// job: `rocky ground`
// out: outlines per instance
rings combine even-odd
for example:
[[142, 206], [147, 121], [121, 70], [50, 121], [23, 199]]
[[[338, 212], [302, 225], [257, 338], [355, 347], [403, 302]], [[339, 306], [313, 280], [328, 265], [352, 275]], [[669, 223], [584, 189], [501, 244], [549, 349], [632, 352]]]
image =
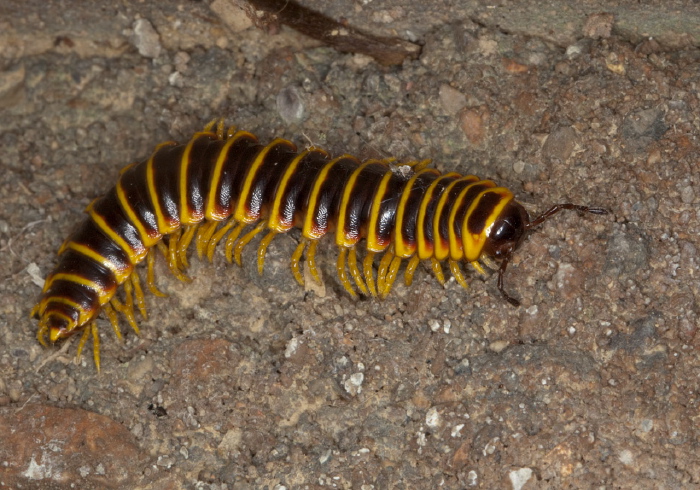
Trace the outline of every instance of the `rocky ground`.
[[[697, 2], [547, 2], [460, 2], [388, 0], [303, 4], [378, 35], [398, 37], [422, 45], [421, 57], [391, 68], [366, 56], [340, 53], [280, 26], [253, 27], [245, 12], [226, 0], [199, 2], [49, 2], [9, 0], [0, 11], [0, 488], [385, 489], [434, 488], [696, 488], [700, 483], [698, 266], [700, 183], [700, 7]], [[45, 350], [35, 341], [36, 323], [28, 316], [63, 239], [82, 218], [83, 207], [110, 188], [123, 166], [146, 156], [160, 141], [185, 140], [212, 118], [221, 116], [267, 141], [278, 136], [365, 158], [433, 159], [438, 169], [487, 176], [510, 188], [533, 213], [567, 201], [610, 208], [611, 216], [563, 214], [545, 224], [523, 245], [507, 274], [507, 287], [524, 305], [511, 308], [497, 293], [494, 275], [469, 274], [469, 291], [451, 281], [443, 288], [422, 268], [411, 287], [399, 285], [386, 301], [354, 300], [342, 291], [333, 269], [337, 251], [329, 239], [319, 248], [323, 286], [297, 287], [288, 266], [299, 233], [281, 236], [272, 243], [262, 278], [255, 268], [255, 244], [246, 250], [242, 271], [217, 255], [213, 265], [193, 260], [191, 284], [181, 284], [158, 263], [158, 282], [168, 298], [147, 297], [150, 319], [141, 321], [141, 338], [128, 331], [122, 344], [101, 319], [102, 370], [98, 375], [89, 354], [75, 364], [76, 341]]]

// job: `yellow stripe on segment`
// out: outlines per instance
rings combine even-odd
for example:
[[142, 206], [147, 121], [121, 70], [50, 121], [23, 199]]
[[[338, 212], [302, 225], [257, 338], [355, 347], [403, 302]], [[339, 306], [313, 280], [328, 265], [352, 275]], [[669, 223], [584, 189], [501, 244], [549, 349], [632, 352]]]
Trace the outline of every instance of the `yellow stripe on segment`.
[[405, 258], [409, 258], [415, 253], [416, 247], [416, 243], [410, 244], [405, 241], [403, 234], [403, 221], [407, 203], [414, 185], [419, 176], [429, 172], [439, 176], [439, 172], [435, 169], [422, 169], [413, 175], [406, 185], [399, 201], [396, 212], [395, 240], [395, 249], [397, 257]]
[[306, 213], [302, 225], [302, 235], [306, 238], [312, 240], [317, 240], [325, 234], [325, 230], [318, 230], [313, 227], [313, 220], [318, 202], [319, 193], [331, 169], [341, 160], [350, 158], [357, 160], [353, 156], [345, 154], [338, 157], [332, 160], [325, 165], [319, 173], [315, 180], [313, 188], [309, 196], [309, 200]]
[[[466, 213], [465, 219], [462, 225], [462, 242], [465, 261], [472, 262], [477, 260], [481, 254], [486, 238], [490, 232], [495, 221], [503, 209], [514, 197], [511, 191], [503, 187], [497, 187], [483, 190], [475, 199]], [[500, 194], [501, 200], [494, 208], [487, 219], [481, 232], [476, 234], [472, 233], [468, 230], [468, 226], [469, 218], [478, 205], [480, 200], [487, 193], [493, 193]]]
[[180, 222], [181, 226], [195, 224], [201, 221], [202, 217], [195, 216], [192, 214], [188, 204], [188, 169], [191, 163], [191, 151], [196, 141], [201, 137], [209, 137], [216, 140], [216, 134], [207, 131], [195, 133], [186, 146], [180, 161], [179, 187], [180, 199]]
[[390, 179], [393, 174], [393, 171], [388, 171], [383, 177], [375, 193], [373, 201], [370, 210], [370, 214], [367, 235], [366, 247], [368, 251], [381, 252], [385, 250], [390, 244], [381, 244], [377, 235], [377, 224], [379, 220], [379, 214], [381, 210], [381, 203], [385, 196]]
[[153, 235], [144, 227], [142, 222], [137, 215], [130, 203], [123, 188], [121, 180], [119, 180], [116, 187], [116, 191], [117, 197], [121, 205], [132, 225], [136, 228], [145, 247], [150, 248], [163, 237], [156, 231]]
[[171, 233], [179, 227], [179, 223], [175, 223], [168, 221], [163, 213], [158, 197], [159, 193], [155, 181], [154, 158], [157, 153], [161, 148], [159, 146], [147, 161], [147, 167], [146, 171], [148, 192], [157, 222], [159, 232], [164, 235]]
[[293, 223], [283, 223], [281, 219], [280, 212], [282, 205], [282, 200], [285, 196], [288, 185], [299, 164], [305, 157], [313, 152], [317, 153], [324, 158], [328, 158], [328, 153], [322, 150], [312, 148], [304, 151], [294, 158], [287, 168], [278, 185], [275, 198], [271, 210], [268, 225], [270, 229], [279, 233], [283, 233], [288, 231], [293, 227]]
[[130, 275], [133, 269], [131, 267], [124, 270], [118, 268], [109, 260], [88, 247], [71, 241], [66, 247], [75, 251], [92, 259], [96, 262], [100, 263], [100, 265], [109, 269], [114, 274], [118, 284], [122, 284]]
[[424, 231], [425, 227], [425, 220], [428, 204], [431, 202], [433, 194], [439, 182], [447, 178], [457, 178], [461, 176], [457, 173], [451, 172], [439, 177], [432, 182], [426, 191], [420, 204], [418, 218], [416, 225], [416, 229], [417, 233], [416, 238], [417, 243], [418, 255], [421, 260], [426, 260], [433, 257], [433, 244], [427, 242]]
[[345, 185], [338, 215], [336, 231], [336, 244], [340, 247], [350, 248], [356, 244], [361, 238], [359, 235], [356, 237], [348, 237], [345, 232], [345, 217], [353, 188], [361, 172], [370, 164], [383, 163], [377, 160], [367, 160], [354, 170]]
[[68, 298], [59, 296], [54, 296], [50, 297], [45, 297], [41, 302], [38, 309], [41, 316], [43, 316], [46, 310], [48, 303], [57, 303], [66, 305], [73, 309], [77, 311], [82, 311], [82, 307], [77, 303], [73, 301]]
[[258, 141], [256, 137], [251, 133], [244, 131], [240, 131], [233, 134], [225, 143], [221, 149], [211, 175], [209, 186], [210, 191], [205, 206], [205, 218], [212, 221], [222, 221], [230, 216], [225, 213], [219, 213], [216, 209], [216, 201], [217, 195], [220, 185], [222, 171], [227, 159], [231, 147], [242, 138], [250, 138], [254, 143]]
[[48, 277], [46, 282], [50, 285], [58, 280], [62, 280], [79, 284], [88, 288], [97, 293], [101, 305], [102, 305], [109, 301], [114, 294], [114, 290], [110, 291], [105, 290], [99, 283], [90, 280], [80, 275], [68, 273], [58, 273]]
[[[453, 260], [460, 260], [464, 256], [462, 239], [457, 237], [455, 229], [456, 214], [466, 196], [470, 189], [477, 185], [486, 186], [492, 188], [497, 185], [491, 181], [476, 181], [463, 189], [460, 193], [455, 201], [450, 214], [448, 231], [449, 235], [450, 258]], [[467, 218], [469, 213], [465, 213], [465, 221]], [[459, 225], [461, 231], [461, 224], [457, 224]]]
[[[450, 250], [449, 243], [444, 243], [440, 234], [440, 218], [449, 197], [449, 195], [454, 186], [461, 182], [478, 181], [478, 178], [472, 175], [468, 175], [452, 182], [443, 190], [437, 204], [433, 221], [433, 255], [436, 259], [441, 261], [446, 259], [448, 257]], [[453, 210], [458, 206], [453, 206]]]
[[139, 250], [132, 249], [130, 245], [106, 223], [103, 217], [98, 214], [91, 208], [89, 215], [92, 218], [96, 225], [126, 253], [133, 264], [139, 263], [146, 255], [148, 250], [144, 247]]
[[265, 162], [266, 157], [273, 148], [279, 145], [286, 145], [292, 152], [296, 152], [297, 148], [292, 142], [281, 138], [277, 138], [267, 145], [259, 152], [254, 161], [248, 169], [238, 202], [235, 208], [234, 217], [236, 221], [248, 224], [253, 223], [259, 219], [259, 216], [250, 216], [246, 208], [250, 195], [253, 182], [260, 168]]

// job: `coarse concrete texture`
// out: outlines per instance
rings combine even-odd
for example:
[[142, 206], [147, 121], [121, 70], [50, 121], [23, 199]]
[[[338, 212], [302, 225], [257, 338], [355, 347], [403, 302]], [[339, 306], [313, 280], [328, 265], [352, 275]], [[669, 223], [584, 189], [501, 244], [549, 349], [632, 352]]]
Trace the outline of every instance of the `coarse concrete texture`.
[[[416, 41], [424, 47], [418, 60], [387, 68], [364, 56], [339, 53], [280, 26], [254, 27], [240, 6], [231, 0], [140, 2], [4, 0], [0, 8], [0, 488], [386, 489], [696, 488], [700, 485], [698, 324], [700, 200], [700, 3], [691, 0], [666, 2], [466, 2], [387, 0], [329, 2], [304, 0], [303, 4], [373, 33]], [[318, 254], [324, 285], [297, 286], [288, 266], [299, 232], [277, 237], [270, 246], [263, 277], [256, 274], [254, 241], [245, 251], [243, 269], [227, 265], [220, 252], [212, 264], [192, 259], [190, 284], [179, 283], [159, 261], [156, 279], [168, 298], [147, 297], [150, 318], [140, 321], [140, 338], [124, 326], [125, 342], [119, 343], [105, 320], [100, 320], [103, 371], [96, 373], [88, 345], [81, 363], [75, 364], [76, 341], [45, 349], [35, 340], [36, 322], [28, 316], [62, 241], [83, 217], [84, 206], [110, 188], [122, 167], [147, 156], [160, 141], [184, 140], [220, 115], [267, 141], [277, 136], [365, 158], [432, 159], [437, 169], [486, 176], [512, 189], [533, 213], [566, 201], [610, 208], [609, 217], [563, 213], [545, 224], [522, 245], [506, 275], [506, 288], [524, 304], [514, 309], [498, 295], [493, 272], [483, 277], [469, 271], [467, 292], [451, 279], [444, 288], [421, 266], [411, 287], [399, 283], [386, 301], [354, 300], [342, 291], [334, 271], [336, 246], [324, 239]]]

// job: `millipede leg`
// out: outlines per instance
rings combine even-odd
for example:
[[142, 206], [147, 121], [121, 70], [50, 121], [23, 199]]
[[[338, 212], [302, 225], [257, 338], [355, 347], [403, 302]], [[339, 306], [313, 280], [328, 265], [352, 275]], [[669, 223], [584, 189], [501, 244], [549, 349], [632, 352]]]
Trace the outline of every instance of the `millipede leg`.
[[151, 292], [155, 295], [159, 297], [166, 297], [167, 295], [159, 290], [155, 282], [155, 275], [154, 271], [155, 261], [155, 252], [153, 248], [148, 252], [147, 259], [147, 284]]
[[306, 238], [302, 236], [300, 241], [291, 257], [291, 267], [293, 275], [297, 282], [302, 286], [304, 286], [304, 279], [299, 266], [299, 263], [308, 242]]
[[373, 267], [375, 252], [368, 251], [363, 261], [363, 267], [365, 279], [366, 280], [369, 293], [374, 297], [377, 297], [377, 292], [373, 272]]
[[177, 248], [178, 246], [178, 256], [179, 262], [182, 266], [183, 269], [185, 269], [189, 266], [187, 258], [187, 251], [194, 235], [199, 227], [198, 225], [185, 226], [185, 230], [181, 237], [178, 241]]
[[341, 247], [338, 255], [337, 266], [337, 272], [340, 280], [346, 290], [353, 298], [357, 298], [357, 293], [353, 289], [346, 272], [345, 263], [346, 256], [347, 252], [347, 248]]
[[214, 221], [209, 221], [199, 227], [195, 241], [196, 245], [197, 254], [200, 259], [203, 257], [207, 249], [209, 243], [219, 223], [220, 222]]
[[405, 165], [407, 165], [411, 167], [414, 172], [418, 172], [424, 169], [429, 166], [432, 162], [432, 160], [430, 159], [424, 159], [426, 160], [418, 161], [414, 161], [405, 163]]
[[384, 292], [386, 285], [386, 277], [389, 266], [394, 256], [393, 252], [391, 250], [387, 250], [387, 251], [382, 257], [377, 274], [377, 284], [378, 296], [383, 297]]
[[321, 284], [321, 280], [316, 264], [315, 257], [318, 240], [312, 240], [309, 245], [307, 253], [307, 258], [306, 263], [311, 274], [315, 281], [319, 284]]
[[479, 274], [485, 275], [486, 273], [485, 271], [479, 262], [475, 261], [470, 262], [470, 263]]
[[401, 257], [394, 256], [389, 267], [386, 277], [384, 290], [381, 296], [382, 299], [384, 299], [388, 296], [397, 277], [400, 266], [402, 261]]
[[192, 280], [184, 274], [183, 274], [179, 267], [178, 263], [178, 259], [177, 246], [179, 240], [180, 234], [180, 230], [178, 230], [170, 236], [168, 247], [168, 265], [171, 272], [178, 279], [183, 282], [189, 282]]
[[444, 286], [445, 284], [445, 279], [440, 262], [435, 258], [433, 256], [431, 259], [431, 265], [433, 272], [440, 284]]
[[213, 262], [213, 257], [216, 247], [221, 240], [236, 224], [236, 220], [230, 219], [224, 226], [214, 233], [212, 237], [208, 242], [206, 251], [206, 255], [209, 262]]
[[258, 269], [259, 275], [263, 275], [264, 262], [267, 249], [272, 240], [278, 232], [270, 231], [262, 240], [258, 248], [257, 255]]
[[97, 327], [97, 323], [94, 321], [90, 324], [89, 328], [91, 332], [93, 340], [93, 357], [98, 373], [100, 372], [101, 363], [100, 354], [100, 344], [99, 333]]
[[348, 266], [352, 277], [360, 290], [361, 290], [362, 294], [367, 295], [368, 291], [366, 287], [362, 278], [362, 275], [357, 265], [356, 247], [350, 249], [348, 257]]
[[216, 118], [207, 123], [203, 129], [203, 132], [212, 132], [217, 124], [221, 126], [223, 126], [223, 118]]
[[166, 245], [162, 240], [157, 242], [156, 246], [166, 260], [168, 260], [169, 254], [169, 250], [167, 245]]
[[452, 259], [449, 259], [449, 265], [453, 276], [459, 285], [466, 289], [469, 287], [463, 275], [458, 262]]
[[114, 309], [120, 313], [124, 316], [131, 327], [137, 335], [140, 335], [140, 331], [136, 323], [134, 315], [132, 310], [129, 310], [127, 306], [123, 304], [114, 296], [110, 302]]
[[125, 302], [123, 306], [123, 313], [126, 317], [130, 325], [136, 333], [138, 335], [140, 335], [140, 331], [137, 325], [134, 308], [133, 287], [130, 281], [128, 280], [123, 284], [126, 297]]
[[111, 324], [117, 338], [121, 341], [123, 341], [123, 337], [118, 323], [118, 319], [117, 314], [109, 302], [102, 307], [107, 317]]
[[128, 278], [123, 284], [126, 300], [125, 298], [124, 307], [130, 310], [132, 315], [134, 315], [134, 311], [133, 306], [134, 306], [133, 297], [133, 286]]
[[235, 227], [231, 232], [227, 238], [225, 245], [225, 255], [228, 262], [231, 263], [233, 262], [233, 252], [235, 243], [244, 227], [245, 227], [245, 223], [237, 223]]
[[246, 234], [235, 244], [233, 252], [233, 257], [239, 267], [242, 264], [241, 257], [243, 249], [252, 239], [264, 229], [267, 223], [262, 220], [258, 225]]
[[144, 319], [148, 319], [147, 313], [144, 295], [141, 287], [140, 280], [138, 274], [135, 269], [134, 272], [130, 275], [129, 280], [133, 283], [134, 296], [136, 304], [140, 312]]
[[77, 349], [75, 358], [78, 363], [81, 358], [83, 349], [92, 332], [91, 325], [95, 323], [93, 321], [92, 324], [89, 324], [84, 327], [83, 332], [79, 341]]
[[404, 277], [406, 287], [412, 284], [414, 274], [417, 267], [420, 262], [420, 259], [416, 253], [411, 258], [405, 270]]

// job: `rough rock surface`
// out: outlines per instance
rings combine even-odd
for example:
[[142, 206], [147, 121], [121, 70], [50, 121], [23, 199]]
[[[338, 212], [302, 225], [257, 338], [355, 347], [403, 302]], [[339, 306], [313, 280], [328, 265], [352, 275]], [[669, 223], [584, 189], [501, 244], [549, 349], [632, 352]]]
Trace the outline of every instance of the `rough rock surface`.
[[[422, 43], [421, 58], [393, 68], [380, 67], [368, 57], [339, 53], [276, 25], [259, 31], [233, 1], [193, 2], [49, 2], [9, 0], [0, 5], [0, 369], [0, 488], [209, 488], [214, 489], [371, 488], [696, 488], [700, 483], [698, 318], [700, 223], [700, 5], [694, 1], [605, 3], [601, 2], [457, 2], [423, 1], [302, 2], [357, 27]], [[325, 284], [304, 289], [296, 285], [288, 266], [299, 233], [277, 237], [270, 247], [264, 276], [256, 274], [254, 243], [246, 250], [243, 270], [227, 265], [219, 253], [213, 265], [193, 260], [190, 284], [181, 284], [158, 263], [158, 281], [168, 298], [147, 297], [150, 319], [141, 321], [141, 338], [128, 331], [122, 344], [101, 320], [102, 372], [97, 375], [89, 354], [76, 366], [74, 341], [46, 350], [35, 341], [36, 322], [27, 317], [63, 239], [82, 218], [82, 208], [110, 188], [122, 166], [145, 157], [160, 141], [185, 139], [219, 115], [266, 140], [277, 136], [363, 157], [432, 158], [438, 169], [487, 176], [511, 188], [533, 213], [566, 201], [608, 207], [610, 217], [563, 214], [544, 225], [523, 244], [507, 274], [507, 287], [524, 305], [513, 309], [497, 294], [494, 275], [469, 274], [468, 292], [451, 280], [444, 289], [422, 268], [410, 288], [399, 284], [387, 301], [353, 300], [342, 291], [334, 272], [335, 248], [329, 239], [318, 248]]]

